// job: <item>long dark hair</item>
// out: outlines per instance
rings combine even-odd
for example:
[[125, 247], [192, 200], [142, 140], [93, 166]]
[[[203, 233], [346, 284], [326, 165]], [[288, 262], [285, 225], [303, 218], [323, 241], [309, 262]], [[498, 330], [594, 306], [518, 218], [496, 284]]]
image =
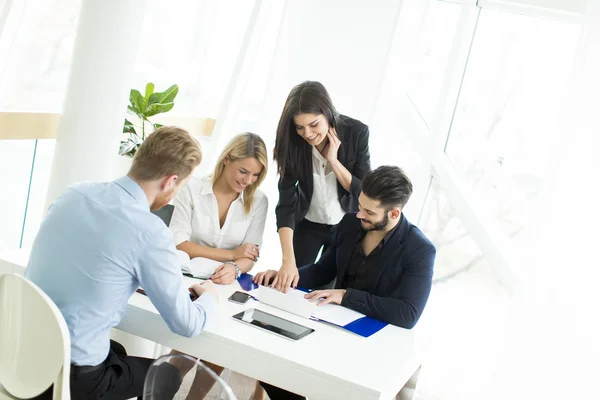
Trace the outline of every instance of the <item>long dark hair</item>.
[[274, 159], [277, 164], [278, 171], [281, 177], [291, 174], [299, 179], [306, 164], [311, 162], [312, 152], [311, 145], [298, 135], [293, 120], [294, 116], [302, 113], [317, 114], [324, 114], [331, 128], [337, 128], [339, 121], [339, 116], [326, 89], [320, 82], [312, 81], [306, 81], [292, 88], [285, 103], [278, 125], [274, 150]]

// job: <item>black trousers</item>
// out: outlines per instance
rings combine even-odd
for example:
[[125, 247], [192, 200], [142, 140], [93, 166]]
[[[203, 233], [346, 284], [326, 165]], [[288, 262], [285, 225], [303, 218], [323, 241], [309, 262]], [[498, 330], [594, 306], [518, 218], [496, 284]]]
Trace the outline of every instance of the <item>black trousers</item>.
[[332, 230], [333, 226], [324, 224], [315, 223], [306, 219], [302, 219], [296, 226], [294, 230], [293, 243], [297, 266], [300, 267], [305, 265], [314, 263], [319, 252], [323, 246], [323, 254], [331, 243], [332, 235]]
[[[124, 347], [117, 342], [111, 340], [109, 354], [103, 363], [96, 368], [92, 367], [79, 367], [71, 364], [70, 382], [71, 398], [79, 400], [95, 399], [112, 400], [124, 400], [137, 397], [142, 399], [146, 374], [154, 360], [146, 358], [128, 356]], [[180, 378], [177, 370], [173, 367], [172, 370], [161, 371], [161, 373], [173, 374], [173, 388], [169, 390], [174, 390], [170, 396], [171, 400], [178, 389], [180, 384]], [[52, 386], [37, 399], [52, 399]]]
[[290, 392], [275, 386], [263, 382], [259, 382], [267, 394], [270, 400], [306, 400], [305, 396], [301, 396]]

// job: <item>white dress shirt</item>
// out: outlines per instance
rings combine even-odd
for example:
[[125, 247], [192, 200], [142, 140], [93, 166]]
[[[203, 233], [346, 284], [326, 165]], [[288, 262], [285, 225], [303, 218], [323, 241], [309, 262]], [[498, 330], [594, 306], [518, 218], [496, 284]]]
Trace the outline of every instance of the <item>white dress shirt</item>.
[[345, 214], [339, 202], [338, 196], [337, 179], [330, 164], [313, 145], [312, 151], [313, 173], [313, 192], [311, 202], [305, 218], [316, 223], [331, 225], [335, 225], [339, 223]]
[[206, 320], [216, 309], [216, 299], [211, 295], [204, 294], [194, 302], [190, 301], [188, 289], [182, 278], [180, 264], [171, 233], [160, 218], [150, 212], [148, 200], [142, 188], [130, 178], [126, 176], [110, 183], [86, 183], [70, 187], [54, 202], [40, 228], [33, 245], [25, 276], [39, 286], [55, 303], [64, 317], [69, 329], [71, 344], [71, 360], [75, 365], [94, 366], [103, 362], [109, 353], [111, 328], [119, 324], [127, 309], [129, 296], [141, 285], [172, 331], [183, 336], [197, 336], [205, 326]]
[[188, 241], [207, 247], [230, 250], [234, 250], [242, 244], [249, 243], [261, 246], [268, 206], [267, 198], [259, 189], [255, 192], [252, 208], [247, 215], [244, 209], [244, 196], [242, 192], [237, 199], [232, 202], [227, 214], [225, 222], [221, 229], [219, 219], [218, 203], [212, 187], [211, 176], [201, 178], [193, 177], [177, 196], [174, 202], [174, 210], [170, 226], [174, 239], [175, 245]]

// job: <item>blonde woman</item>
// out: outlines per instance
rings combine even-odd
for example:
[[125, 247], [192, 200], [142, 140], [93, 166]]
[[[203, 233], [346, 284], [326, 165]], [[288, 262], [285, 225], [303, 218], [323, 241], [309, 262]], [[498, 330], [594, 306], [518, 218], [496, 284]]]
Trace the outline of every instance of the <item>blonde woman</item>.
[[265, 143], [258, 135], [251, 133], [243, 133], [234, 137], [222, 152], [211, 175], [201, 178], [193, 178], [175, 199], [175, 207], [170, 227], [174, 237], [176, 247], [188, 254], [190, 258], [203, 257], [222, 262], [210, 279], [215, 283], [227, 285], [252, 268], [259, 255], [268, 207], [268, 199], [258, 188], [266, 176], [268, 162]]
[[[268, 204], [267, 198], [258, 188], [267, 174], [268, 161], [265, 143], [258, 135], [251, 133], [243, 133], [235, 136], [221, 153], [212, 174], [201, 178], [193, 177], [174, 200], [174, 210], [170, 225], [177, 249], [184, 251], [192, 258], [203, 257], [222, 262], [211, 278], [212, 282], [220, 284], [230, 284], [242, 274], [251, 270], [258, 257], [266, 219]], [[192, 385], [189, 398], [202, 399], [208, 393], [213, 382], [199, 373]], [[264, 398], [264, 390], [257, 383], [253, 396], [254, 400]], [[222, 374], [222, 367], [204, 361], [217, 374]]]

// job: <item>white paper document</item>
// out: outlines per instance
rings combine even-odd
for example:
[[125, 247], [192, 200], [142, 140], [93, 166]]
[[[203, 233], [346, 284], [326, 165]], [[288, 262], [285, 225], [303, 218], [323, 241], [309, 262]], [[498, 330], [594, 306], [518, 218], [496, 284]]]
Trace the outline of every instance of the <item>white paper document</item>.
[[327, 304], [323, 306], [317, 306], [317, 302], [313, 303], [303, 297], [308, 293], [297, 290], [291, 289], [286, 293], [283, 293], [269, 287], [261, 286], [250, 293], [254, 294], [261, 302], [305, 318], [315, 318], [338, 325], [342, 327], [365, 316], [363, 314], [336, 304]]
[[180, 250], [177, 250], [179, 256], [181, 261], [181, 269], [183, 274], [190, 275], [195, 278], [202, 279], [209, 279], [211, 275], [215, 272], [216, 268], [223, 263], [206, 258], [202, 257], [196, 257], [191, 260], [188, 254]]
[[335, 324], [343, 327], [348, 324], [365, 316], [365, 315], [340, 305], [330, 303], [323, 306], [319, 306], [312, 314], [315, 318]]
[[274, 289], [264, 286], [260, 286], [256, 289], [257, 297], [261, 302], [305, 318], [310, 318], [311, 314], [316, 307], [316, 304], [310, 302], [303, 297], [306, 293], [297, 290], [291, 289], [286, 293], [280, 292]]

